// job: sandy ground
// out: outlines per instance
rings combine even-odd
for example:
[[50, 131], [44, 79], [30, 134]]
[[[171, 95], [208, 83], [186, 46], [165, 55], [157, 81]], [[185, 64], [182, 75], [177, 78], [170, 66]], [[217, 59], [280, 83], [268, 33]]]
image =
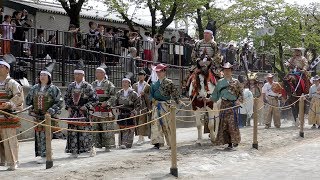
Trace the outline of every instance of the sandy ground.
[[[319, 167], [320, 137], [320, 129], [310, 129], [310, 126], [306, 125], [305, 132], [305, 138], [299, 138], [299, 128], [293, 127], [291, 122], [283, 122], [282, 128], [278, 129], [273, 128], [269, 129], [259, 126], [258, 132], [259, 150], [252, 149], [252, 127], [246, 127], [241, 129], [242, 141], [238, 148], [233, 151], [225, 151], [223, 146], [213, 147], [205, 134], [202, 146], [197, 146], [195, 143], [197, 136], [196, 128], [181, 128], [177, 130], [179, 179], [296, 179], [320, 179]], [[76, 159], [69, 158], [69, 155], [64, 153], [65, 140], [52, 140], [53, 149], [54, 167], [50, 169], [46, 170], [44, 164], [37, 164], [34, 155], [34, 142], [26, 142], [20, 143], [20, 165], [19, 169], [13, 172], [5, 171], [5, 167], [0, 167], [0, 179], [3, 180], [19, 179], [23, 180], [34, 179], [57, 179], [61, 180], [74, 179], [156, 179], [177, 179], [169, 174], [170, 164], [170, 151], [165, 148], [158, 150], [152, 150], [149, 141], [141, 146], [135, 146], [131, 149], [123, 150], [115, 149], [110, 152], [104, 152], [103, 149], [98, 149], [98, 155], [90, 159], [87, 155], [82, 155]]]

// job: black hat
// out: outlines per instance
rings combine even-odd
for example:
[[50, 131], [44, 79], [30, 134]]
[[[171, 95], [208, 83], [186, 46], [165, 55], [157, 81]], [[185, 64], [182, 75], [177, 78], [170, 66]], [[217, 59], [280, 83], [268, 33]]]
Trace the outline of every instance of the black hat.
[[216, 27], [215, 28], [216, 24], [215, 26], [216, 22], [217, 21], [209, 21], [207, 25], [205, 30], [203, 31], [205, 32], [209, 32], [214, 36], [215, 35]]
[[80, 59], [78, 63], [77, 63], [75, 68], [74, 73], [85, 74], [84, 71], [84, 67], [85, 67], [84, 63], [82, 59]]
[[43, 73], [46, 74], [51, 78], [52, 75], [51, 74], [54, 68], [55, 64], [55, 62], [51, 62], [45, 66], [45, 68], [39, 73]]
[[238, 79], [240, 83], [244, 83], [246, 80], [244, 76], [240, 75], [239, 74]]
[[137, 74], [140, 75], [146, 75], [146, 72], [143, 70], [142, 70]]

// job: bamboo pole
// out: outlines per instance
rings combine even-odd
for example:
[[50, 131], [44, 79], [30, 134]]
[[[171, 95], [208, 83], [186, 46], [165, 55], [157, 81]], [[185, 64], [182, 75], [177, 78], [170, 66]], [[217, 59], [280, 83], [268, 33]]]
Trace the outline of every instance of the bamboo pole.
[[47, 113], [46, 115], [45, 113], [45, 120], [46, 120], [45, 122], [47, 126], [45, 127], [46, 141], [46, 169], [51, 169], [49, 168], [53, 167], [52, 152], [52, 148], [51, 143], [52, 137], [51, 126], [50, 128], [51, 124], [51, 115]]
[[304, 139], [304, 99], [303, 94], [300, 98], [299, 103], [299, 112], [300, 128], [300, 134], [299, 132], [300, 137], [303, 137]]
[[257, 136], [258, 126], [257, 128], [258, 124], [258, 100], [259, 100], [258, 98], [254, 98], [254, 107], [253, 105], [254, 110], [253, 119], [254, 117], [253, 130], [253, 142], [252, 147], [256, 149], [258, 149], [258, 143]]
[[170, 174], [176, 177], [178, 177], [177, 159], [177, 154], [176, 137], [176, 108], [175, 106], [171, 106], [170, 108], [171, 128], [171, 163]]

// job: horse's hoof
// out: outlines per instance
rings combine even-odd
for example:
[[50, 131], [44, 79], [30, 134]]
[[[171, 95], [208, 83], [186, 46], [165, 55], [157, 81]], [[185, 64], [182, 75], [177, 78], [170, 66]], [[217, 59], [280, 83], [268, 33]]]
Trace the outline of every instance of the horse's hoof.
[[196, 146], [202, 146], [202, 145], [200, 141], [196, 141]]

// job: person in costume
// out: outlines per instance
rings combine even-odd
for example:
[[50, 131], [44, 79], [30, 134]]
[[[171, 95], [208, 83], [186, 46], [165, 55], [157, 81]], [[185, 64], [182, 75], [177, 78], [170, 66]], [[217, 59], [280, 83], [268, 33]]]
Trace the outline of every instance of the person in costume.
[[[45, 119], [45, 114], [48, 113], [53, 117], [57, 118], [57, 115], [61, 113], [62, 105], [63, 101], [60, 89], [56, 86], [52, 84], [52, 77], [51, 73], [54, 67], [54, 63], [50, 63], [45, 69], [41, 71], [38, 83], [32, 87], [29, 91], [28, 95], [26, 97], [26, 106], [32, 106], [29, 112], [31, 116], [35, 117], [35, 121], [38, 123]], [[35, 127], [35, 156], [41, 158], [40, 163], [44, 163], [46, 159], [46, 143], [45, 126], [38, 125], [40, 126]], [[54, 122], [52, 126], [57, 126]]]
[[[95, 106], [95, 110], [94, 115], [98, 115], [97, 116], [93, 116], [95, 122], [96, 121], [112, 121], [112, 116], [113, 117], [110, 107], [112, 102], [115, 97], [115, 88], [114, 84], [110, 81], [109, 81], [107, 77], [105, 68], [103, 67], [98, 67], [96, 70], [96, 79], [93, 83], [92, 81], [92, 86], [94, 89], [99, 99], [99, 103]], [[105, 148], [106, 152], [111, 150], [109, 149], [115, 146], [115, 137], [114, 132], [106, 132], [104, 133], [95, 133], [94, 136], [94, 141], [95, 147], [100, 148], [106, 147]], [[113, 130], [115, 125], [113, 122], [109, 122], [107, 123], [103, 123], [95, 124], [94, 130], [99, 131]], [[105, 117], [103, 118], [98, 118], [100, 117]]]
[[265, 128], [267, 129], [271, 127], [271, 122], [273, 118], [274, 124], [274, 125], [276, 128], [280, 128], [281, 124], [280, 117], [280, 111], [278, 107], [279, 107], [279, 101], [281, 97], [281, 96], [280, 92], [275, 92], [275, 90], [273, 87], [278, 83], [273, 80], [273, 76], [272, 74], [268, 74], [266, 77], [267, 81], [262, 88], [262, 92], [263, 100], [265, 103]]
[[[94, 109], [94, 105], [98, 103], [98, 98], [93, 88], [89, 83], [84, 80], [84, 65], [82, 61], [79, 61], [74, 71], [74, 82], [71, 82], [68, 86], [64, 97], [65, 103], [65, 107], [69, 114], [69, 118], [75, 118], [74, 122], [75, 121], [81, 121], [89, 123], [68, 123], [68, 129], [71, 129], [87, 131], [92, 131], [93, 127], [90, 123], [89, 112]], [[78, 155], [82, 153], [86, 153], [90, 152], [90, 156], [95, 156], [95, 150], [93, 146], [93, 133], [83, 132], [68, 131], [67, 138], [66, 153], [71, 153], [71, 157], [78, 157]]]
[[318, 129], [320, 129], [320, 77], [317, 75], [313, 77], [313, 83], [314, 83], [310, 88], [309, 93], [309, 97], [311, 97], [311, 101], [310, 106], [308, 122], [310, 126], [311, 124], [313, 129], [317, 127], [315, 126], [318, 125]]
[[[158, 64], [155, 69], [158, 77], [158, 81], [157, 81], [151, 85], [150, 98], [152, 102], [152, 106], [155, 110], [152, 115], [152, 119], [156, 119], [169, 111], [169, 105], [172, 99], [178, 104], [182, 104], [181, 100], [180, 102], [179, 92], [178, 90], [170, 79], [166, 78], [166, 74], [167, 66], [162, 64]], [[154, 146], [154, 148], [158, 149], [164, 145], [164, 136], [167, 144], [170, 148], [171, 133], [169, 121], [169, 116], [164, 116], [166, 117], [161, 118], [157, 121], [151, 124], [151, 142]]]
[[214, 143], [217, 145], [223, 145], [228, 144], [227, 149], [232, 149], [235, 147], [237, 147], [241, 140], [241, 137], [238, 124], [239, 120], [238, 116], [239, 112], [239, 107], [234, 107], [240, 105], [243, 101], [243, 90], [238, 80], [232, 77], [232, 66], [228, 61], [223, 67], [224, 78], [220, 79], [217, 84], [213, 92], [210, 97], [212, 101], [216, 102], [220, 99], [222, 99], [220, 109], [222, 109], [220, 112], [220, 120], [218, 132], [217, 137]]
[[[263, 123], [264, 115], [263, 117], [264, 108], [262, 108], [264, 103], [263, 104], [263, 99], [261, 95], [261, 88], [262, 84], [259, 82], [258, 78], [257, 73], [249, 72], [247, 78], [248, 76], [248, 79], [247, 86], [252, 93], [253, 97], [254, 98], [258, 98], [258, 113], [258, 125], [262, 125]], [[250, 118], [249, 121], [247, 123], [248, 126], [250, 126]]]
[[[138, 94], [140, 98], [141, 103], [140, 110], [140, 114], [143, 114], [147, 112], [151, 109], [151, 103], [149, 98], [150, 96], [150, 85], [145, 81], [146, 73], [145, 71], [141, 70], [138, 74], [138, 82], [134, 84], [133, 83], [133, 88]], [[140, 136], [139, 137], [139, 141], [138, 139], [137, 145], [141, 145], [144, 141], [144, 136], [149, 136], [150, 138], [150, 125], [146, 125], [144, 126], [143, 126], [136, 128], [136, 135]], [[150, 114], [145, 114], [136, 118], [137, 122], [136, 124], [138, 125], [142, 124], [147, 123], [149, 115]]]
[[202, 56], [206, 55], [212, 59], [213, 60], [212, 67], [215, 72], [215, 74], [220, 74], [217, 72], [220, 67], [220, 65], [222, 62], [222, 58], [220, 54], [220, 51], [218, 47], [216, 42], [214, 41], [213, 36], [215, 32], [211, 21], [207, 25], [206, 29], [204, 31], [204, 39], [201, 40], [196, 43], [192, 54], [193, 60], [196, 61], [202, 57]]
[[137, 115], [140, 108], [140, 99], [138, 93], [134, 91], [131, 87], [131, 80], [128, 78], [123, 78], [122, 81], [122, 89], [117, 92], [115, 98], [114, 106], [118, 107], [119, 114], [117, 119], [118, 119], [122, 121], [117, 121], [118, 124], [120, 129], [119, 134], [119, 145], [121, 149], [131, 148], [133, 143], [134, 133], [134, 128], [129, 129], [125, 130], [120, 130], [123, 129], [133, 127], [135, 126], [135, 122], [134, 118], [129, 118]]
[[[23, 90], [19, 83], [10, 77], [10, 65], [2, 59], [0, 59], [0, 110], [10, 113], [18, 110], [22, 110], [23, 105], [24, 101], [24, 95]], [[0, 141], [6, 139], [10, 137], [11, 138], [1, 143], [0, 144], [0, 154], [2, 165], [6, 165], [10, 167], [6, 170], [14, 170], [17, 168], [18, 156], [18, 142], [17, 137], [13, 137], [16, 135], [16, 128], [20, 128], [20, 123], [18, 118], [14, 118], [1, 113], [0, 114]]]

